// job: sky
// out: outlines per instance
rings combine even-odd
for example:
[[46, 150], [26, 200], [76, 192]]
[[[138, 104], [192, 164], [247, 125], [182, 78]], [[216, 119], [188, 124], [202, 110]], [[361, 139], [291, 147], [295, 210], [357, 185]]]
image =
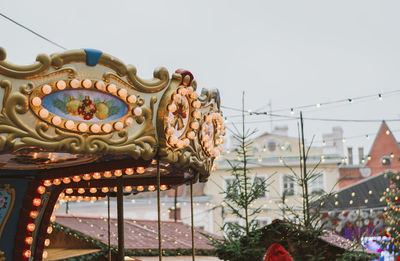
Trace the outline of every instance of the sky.
[[[242, 92], [245, 92], [245, 109], [255, 111], [269, 111], [271, 105], [272, 111], [286, 109], [275, 113], [292, 117], [298, 115], [298, 110], [291, 116], [289, 108], [370, 95], [374, 97], [357, 101], [310, 107], [303, 110], [304, 117], [312, 118], [377, 120], [400, 119], [400, 92], [385, 95], [385, 93], [400, 90], [400, 26], [400, 1], [338, 0], [333, 1], [285, 0], [276, 1], [260, 0], [208, 0], [196, 1], [186, 0], [106, 1], [100, 0], [70, 1], [24, 1], [2, 0], [0, 4], [0, 12], [68, 49], [93, 48], [108, 53], [137, 68], [138, 75], [144, 78], [151, 78], [154, 69], [160, 66], [166, 67], [171, 75], [176, 69], [183, 68], [190, 70], [194, 75], [200, 88], [218, 88], [221, 94], [223, 106], [241, 109]], [[0, 18], [0, 46], [7, 50], [7, 60], [15, 64], [31, 64], [39, 53], [51, 54], [64, 51], [1, 17]], [[305, 120], [305, 131], [308, 141], [315, 134], [315, 145], [322, 145], [322, 134], [331, 131], [333, 126], [342, 126], [346, 140], [345, 146], [364, 147], [367, 152], [379, 127], [380, 122], [330, 122]], [[259, 134], [271, 131], [271, 118], [265, 115], [257, 116], [246, 116], [248, 128], [257, 128]], [[288, 125], [290, 136], [297, 136], [297, 120], [273, 117], [272, 126]], [[224, 115], [228, 120], [228, 125], [239, 120], [237, 111], [224, 108]], [[395, 136], [400, 140], [400, 121], [387, 122]], [[378, 100], [378, 93], [382, 93], [382, 100]], [[366, 133], [371, 135], [369, 141], [365, 137]]]

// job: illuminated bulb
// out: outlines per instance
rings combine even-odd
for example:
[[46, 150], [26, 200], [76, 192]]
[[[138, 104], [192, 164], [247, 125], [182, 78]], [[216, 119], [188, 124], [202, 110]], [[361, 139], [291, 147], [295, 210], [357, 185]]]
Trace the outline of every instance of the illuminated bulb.
[[195, 137], [195, 133], [193, 131], [189, 131], [187, 134], [187, 137], [190, 139], [194, 139]]
[[52, 226], [48, 226], [47, 228], [47, 232], [46, 230], [47, 234], [51, 234], [53, 231], [53, 227]]
[[346, 141], [345, 137], [344, 139], [343, 137], [342, 142], [345, 143]]
[[67, 129], [71, 129], [70, 130], [74, 128], [75, 124], [72, 120], [68, 120], [65, 122], [65, 126]]
[[195, 110], [195, 112], [194, 110], [192, 114], [194, 118], [198, 119], [202, 116], [201, 115], [200, 111]]
[[93, 178], [96, 179], [100, 179], [101, 177], [101, 173], [99, 172], [94, 172], [93, 174]]
[[28, 258], [31, 256], [31, 251], [27, 249], [25, 251], [24, 249], [23, 256], [23, 257]]
[[189, 146], [190, 142], [190, 140], [186, 138], [183, 140], [184, 147], [185, 146]]
[[198, 94], [195, 92], [194, 92], [189, 96], [193, 99], [197, 99], [198, 98]]
[[293, 115], [294, 113], [294, 109], [292, 107], [290, 110], [290, 114]]
[[112, 175], [111, 171], [105, 171], [103, 174], [105, 178], [110, 178]]
[[195, 130], [197, 130], [199, 127], [199, 123], [197, 122], [192, 122], [191, 124], [191, 128]]
[[125, 171], [126, 174], [128, 175], [132, 175], [134, 172], [132, 168], [127, 168]]
[[128, 126], [131, 126], [132, 125], [134, 121], [133, 118], [129, 117], [125, 120], [125, 124]]
[[179, 92], [180, 95], [185, 96], [187, 96], [185, 95], [189, 92], [185, 89], [187, 88], [180, 88], [178, 92]]
[[137, 166], [136, 171], [138, 174], [143, 174], [145, 172], [145, 168], [143, 167], [138, 167]]
[[180, 102], [182, 98], [183, 97], [179, 94], [175, 94], [174, 96], [173, 94], [173, 100], [176, 102]]
[[149, 187], [148, 185], [148, 190], [150, 191], [154, 191], [155, 190], [155, 186], [154, 185], [150, 185]]
[[93, 124], [92, 126], [91, 124], [90, 131], [94, 133], [98, 133], [100, 130], [100, 126], [97, 124]]
[[43, 251], [42, 257], [43, 259], [47, 259], [48, 256], [48, 252], [47, 251]]
[[55, 125], [60, 125], [62, 121], [60, 117], [58, 116], [54, 116], [51, 121], [53, 121], [51, 122]]
[[31, 245], [33, 241], [33, 238], [30, 236], [29, 236], [25, 238], [25, 242], [27, 245]]
[[41, 205], [41, 199], [39, 198], [34, 198], [32, 202], [33, 206], [36, 206], [37, 207]]
[[317, 106], [316, 107], [318, 108], [322, 105], [319, 103], [315, 105]]
[[351, 204], [349, 205], [353, 204], [353, 200], [350, 200], [349, 204]]
[[83, 199], [83, 196], [78, 196], [77, 200], [79, 201], [83, 201], [84, 197]]
[[388, 130], [386, 130], [386, 135], [389, 135], [390, 133], [390, 131]]
[[107, 133], [108, 133], [112, 130], [112, 126], [110, 124], [106, 123], [107, 124], [102, 125], [102, 130]]
[[88, 129], [88, 125], [85, 123], [80, 123], [78, 126], [78, 130], [81, 132], [86, 132]]
[[369, 190], [369, 194], [372, 195], [372, 190]]
[[131, 103], [136, 103], [137, 99], [138, 98], [134, 95], [130, 95], [127, 99], [128, 102]]
[[119, 121], [114, 124], [114, 128], [117, 130], [119, 130], [123, 129], [123, 123]]
[[37, 191], [37, 193], [42, 194], [44, 194], [46, 190], [47, 189], [43, 186], [38, 186]]
[[339, 203], [338, 201], [335, 201], [335, 202], [336, 207]]
[[30, 211], [30, 218], [35, 219], [36, 219], [37, 215], [38, 217], [38, 212], [36, 211]]
[[179, 139], [176, 144], [178, 148], [183, 148], [184, 146], [184, 141], [183, 141], [180, 139]]
[[72, 188], [68, 188], [64, 191], [68, 194], [72, 194], [73, 193], [73, 189]]
[[54, 206], [54, 211], [57, 211], [58, 210], [60, 205], [58, 204], [60, 203], [56, 203]]
[[116, 92], [117, 88], [115, 84], [109, 84], [107, 87], [107, 91], [112, 93]]
[[163, 191], [167, 189], [167, 185], [160, 185], [160, 190], [162, 190]]
[[120, 170], [115, 170], [114, 173], [115, 176], [118, 177], [122, 176], [122, 171]]
[[86, 79], [82, 82], [82, 86], [85, 88], [90, 88], [92, 85], [92, 81], [90, 79]]
[[73, 176], [72, 180], [75, 182], [79, 182], [81, 179], [81, 177], [77, 175], [75, 176]]
[[82, 178], [87, 181], [91, 179], [91, 175], [89, 174], [84, 174]]
[[107, 193], [109, 191], [108, 187], [104, 187], [100, 190], [104, 193]]
[[78, 193], [80, 194], [84, 194], [85, 193], [85, 189], [83, 188], [78, 188]]
[[131, 186], [128, 186], [124, 187], [124, 190], [127, 192], [131, 192], [132, 191], [132, 187]]
[[[73, 88], [78, 88], [80, 85], [80, 81], [76, 79], [74, 79], [70, 81], [70, 86]], [[58, 88], [58, 84], [57, 82], [57, 86]]]
[[364, 201], [366, 205], [368, 203], [368, 199], [366, 199]]
[[63, 192], [62, 191], [59, 195], [58, 199], [61, 200], [65, 197], [65, 193]]
[[382, 98], [382, 94], [378, 94], [378, 98], [381, 102]]
[[40, 106], [42, 102], [41, 98], [37, 97], [34, 97], [32, 100], [32, 104], [35, 106]]
[[85, 196], [84, 199], [85, 201], [89, 201], [90, 199], [90, 197], [89, 196]]
[[351, 196], [354, 197], [355, 196], [355, 192], [352, 192]]
[[173, 145], [177, 144], [178, 140], [178, 139], [175, 135], [171, 135], [168, 140], [171, 145]]
[[89, 199], [93, 202], [94, 202], [98, 199], [96, 197], [92, 197]]
[[117, 93], [118, 93], [118, 94], [121, 98], [125, 98], [127, 96], [127, 92], [126, 89], [122, 89], [124, 88], [120, 89], [119, 89]]
[[50, 245], [50, 239], [46, 239], [44, 242], [44, 244], [46, 247]]
[[56, 217], [53, 213], [50, 218], [50, 221], [53, 222], [56, 220]]
[[192, 94], [194, 90], [192, 86], [188, 86], [190, 87], [187, 87], [187, 92], [190, 96]]
[[46, 109], [42, 108], [39, 112], [39, 116], [42, 118], [47, 118], [49, 115], [49, 111]]
[[142, 114], [142, 108], [138, 107], [137, 106], [134, 110], [134, 114], [137, 116], [143, 115]]
[[178, 109], [177, 108], [175, 104], [176, 103], [171, 103], [173, 104], [168, 105], [168, 111], [173, 113], [174, 112]]
[[105, 86], [105, 83], [102, 81], [97, 81], [95, 85], [95, 87], [99, 90], [104, 90]]
[[27, 228], [28, 231], [33, 232], [35, 229], [35, 224], [33, 223], [28, 223]]
[[46, 95], [51, 93], [52, 91], [52, 89], [50, 85], [46, 84], [47, 85], [42, 86], [42, 88], [41, 88], [43, 93], [46, 94]]
[[70, 196], [66, 196], [65, 195], [64, 200], [69, 201], [70, 200]]
[[45, 186], [51, 186], [52, 184], [51, 180], [45, 180], [44, 183]]
[[197, 109], [200, 108], [201, 104], [200, 101], [197, 100], [193, 102], [192, 105], [193, 107]]
[[90, 188], [89, 192], [90, 190], [90, 193], [96, 193], [97, 191], [97, 189], [95, 188]]
[[69, 177], [65, 177], [64, 179], [63, 177], [63, 183], [68, 184], [72, 181], [71, 180]]

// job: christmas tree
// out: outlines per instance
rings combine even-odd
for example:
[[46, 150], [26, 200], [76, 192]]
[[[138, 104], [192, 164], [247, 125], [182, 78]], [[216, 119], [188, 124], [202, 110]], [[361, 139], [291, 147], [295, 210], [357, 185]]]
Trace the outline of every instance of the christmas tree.
[[232, 161], [227, 161], [230, 166], [231, 172], [234, 179], [226, 188], [222, 193], [224, 196], [224, 205], [232, 215], [241, 221], [237, 223], [226, 222], [221, 229], [226, 233], [222, 239], [214, 239], [210, 238], [211, 244], [217, 249], [216, 253], [220, 259], [234, 261], [255, 261], [262, 260], [266, 251], [265, 246], [259, 244], [262, 235], [262, 231], [258, 229], [258, 224], [255, 217], [262, 209], [251, 207], [256, 200], [264, 195], [267, 188], [266, 180], [258, 177], [257, 182], [251, 182], [250, 170], [248, 166], [254, 158], [250, 153], [252, 144], [251, 139], [255, 132], [246, 130], [244, 120], [244, 98], [242, 101], [242, 125], [240, 129], [234, 126], [235, 131], [232, 132], [238, 145], [237, 154], [237, 159]]
[[383, 241], [382, 244], [384, 247], [388, 247], [390, 252], [399, 253], [400, 247], [400, 188], [399, 190], [400, 182], [400, 173], [389, 172], [385, 174], [386, 178], [389, 179], [390, 188], [387, 189], [383, 194], [386, 201], [387, 205], [383, 214], [384, 218], [384, 224], [385, 230], [382, 234], [385, 236], [390, 237], [390, 241]]

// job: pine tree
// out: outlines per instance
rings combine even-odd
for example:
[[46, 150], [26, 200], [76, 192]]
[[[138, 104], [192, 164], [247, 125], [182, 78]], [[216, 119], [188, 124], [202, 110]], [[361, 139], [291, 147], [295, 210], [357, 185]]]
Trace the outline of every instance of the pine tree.
[[232, 161], [226, 160], [230, 166], [230, 170], [234, 179], [226, 188], [223, 192], [225, 206], [232, 215], [241, 221], [238, 223], [225, 223], [221, 228], [225, 233], [223, 239], [211, 239], [211, 243], [217, 250], [217, 256], [221, 259], [235, 261], [257, 261], [262, 259], [266, 251], [264, 246], [259, 245], [262, 234], [258, 228], [258, 224], [255, 216], [261, 212], [261, 208], [256, 208], [252, 207], [254, 202], [265, 194], [267, 188], [266, 179], [257, 179], [257, 183], [251, 181], [249, 165], [254, 159], [253, 155], [251, 154], [252, 138], [256, 131], [245, 130], [244, 93], [243, 92], [242, 101], [242, 125], [241, 131], [234, 125], [233, 136], [238, 145], [237, 154], [237, 159]]
[[384, 193], [384, 197], [386, 201], [387, 205], [386, 209], [383, 214], [384, 218], [384, 226], [386, 231], [384, 233], [385, 236], [390, 237], [390, 241], [387, 242], [385, 241], [382, 242], [383, 246], [388, 247], [390, 252], [399, 253], [400, 251], [400, 188], [400, 173], [389, 172], [384, 175], [389, 179], [390, 188]]

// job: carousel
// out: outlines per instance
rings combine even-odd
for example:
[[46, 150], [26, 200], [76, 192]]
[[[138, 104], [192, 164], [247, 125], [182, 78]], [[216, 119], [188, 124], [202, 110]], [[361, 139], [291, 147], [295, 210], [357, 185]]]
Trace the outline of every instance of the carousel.
[[[225, 133], [218, 90], [204, 90], [198, 95], [196, 83], [192, 74], [185, 70], [178, 70], [170, 76], [165, 67], [154, 70], [153, 79], [147, 80], [138, 77], [134, 66], [126, 65], [113, 56], [91, 49], [73, 50], [51, 55], [38, 55], [34, 64], [21, 66], [6, 62], [6, 51], [0, 47], [0, 246], [0, 260], [45, 260], [48, 254], [42, 249], [50, 243], [48, 239], [52, 229], [50, 224], [55, 218], [52, 211], [58, 207], [58, 201], [86, 201], [107, 198], [114, 194], [117, 198], [118, 233], [117, 260], [124, 260], [123, 196], [128, 194], [156, 190], [158, 197], [158, 227], [159, 259], [162, 260], [162, 233], [160, 225], [160, 191], [179, 185], [206, 182], [210, 174], [216, 167], [214, 161], [222, 151], [223, 137]], [[193, 203], [192, 199], [192, 255], [195, 256], [193, 230]]]

